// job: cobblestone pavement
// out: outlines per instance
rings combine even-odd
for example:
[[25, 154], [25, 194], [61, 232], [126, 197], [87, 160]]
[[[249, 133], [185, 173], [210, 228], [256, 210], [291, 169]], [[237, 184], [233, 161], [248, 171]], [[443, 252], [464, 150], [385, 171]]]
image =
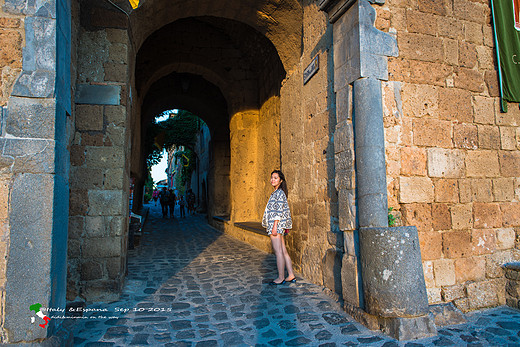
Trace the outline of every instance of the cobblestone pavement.
[[301, 278], [297, 282], [280, 286], [271, 286], [267, 283], [276, 276], [274, 256], [260, 251], [215, 230], [208, 226], [200, 215], [174, 220], [160, 218], [160, 208], [152, 206], [142, 242], [135, 250], [130, 251], [127, 280], [120, 301], [109, 303], [95, 303], [87, 306], [83, 319], [77, 319], [74, 331], [74, 346], [137, 346], [150, 345], [173, 346], [377, 346], [489, 346], [520, 345], [520, 311], [502, 307], [473, 313], [467, 316], [468, 323], [439, 329], [438, 337], [405, 342], [396, 341], [378, 332], [370, 331], [347, 315], [324, 289]]

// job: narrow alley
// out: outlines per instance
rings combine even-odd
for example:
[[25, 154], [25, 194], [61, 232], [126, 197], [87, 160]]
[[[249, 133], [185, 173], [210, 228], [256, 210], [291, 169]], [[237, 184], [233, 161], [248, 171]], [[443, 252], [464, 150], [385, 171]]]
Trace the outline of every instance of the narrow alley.
[[469, 323], [440, 329], [437, 337], [407, 342], [399, 342], [380, 333], [371, 331], [352, 319], [324, 289], [301, 278], [296, 283], [274, 286], [268, 284], [276, 275], [274, 255], [263, 253], [208, 226], [202, 215], [190, 215], [183, 219], [163, 219], [159, 207], [148, 203], [150, 210], [141, 244], [129, 253], [128, 275], [120, 300], [116, 302], [89, 305], [85, 308], [82, 319], [75, 319], [74, 346], [104, 346], [153, 345], [180, 346], [339, 346], [370, 345], [374, 346], [497, 345], [520, 344], [520, 312], [506, 307], [478, 312], [468, 317]]

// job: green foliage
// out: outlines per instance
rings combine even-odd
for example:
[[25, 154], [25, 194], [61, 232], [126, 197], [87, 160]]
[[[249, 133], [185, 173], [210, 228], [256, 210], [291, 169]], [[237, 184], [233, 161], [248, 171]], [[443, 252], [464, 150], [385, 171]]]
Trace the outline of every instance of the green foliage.
[[181, 110], [175, 116], [161, 122], [157, 123], [156, 122], [149, 124], [145, 141], [145, 147], [148, 169], [159, 162], [162, 156], [162, 150], [157, 145], [163, 148], [169, 148], [173, 145], [182, 145], [189, 148], [193, 148], [195, 144], [197, 133], [203, 123], [198, 117], [187, 111]]
[[195, 169], [196, 165], [196, 156], [194, 152], [189, 149], [184, 150], [186, 151], [180, 151], [175, 153], [176, 163], [180, 160], [182, 165], [182, 169], [181, 174], [177, 176], [180, 177], [180, 185], [177, 185], [177, 187], [184, 186], [185, 183], [189, 183], [192, 173]]
[[148, 173], [148, 175], [145, 181], [145, 191], [144, 198], [145, 202], [147, 202], [151, 200], [154, 187], [153, 179], [152, 178], [150, 173]]
[[396, 222], [396, 217], [392, 214], [390, 213], [393, 211], [393, 207], [389, 207], [391, 208], [388, 208], [388, 223], [389, 227], [391, 227], [395, 226]]

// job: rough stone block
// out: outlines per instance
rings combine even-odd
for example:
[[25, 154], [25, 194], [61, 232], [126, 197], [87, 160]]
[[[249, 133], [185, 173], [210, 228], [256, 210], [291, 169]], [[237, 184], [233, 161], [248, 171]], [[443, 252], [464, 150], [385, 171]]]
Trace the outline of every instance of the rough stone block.
[[482, 24], [486, 24], [487, 22], [490, 10], [487, 4], [474, 2], [466, 0], [454, 0], [453, 5], [453, 15], [458, 18], [469, 21]]
[[128, 44], [128, 39], [129, 41], [128, 35], [128, 31], [123, 29], [107, 28], [106, 31], [107, 40], [112, 43], [117, 43]]
[[82, 166], [85, 162], [85, 146], [72, 145], [70, 149], [71, 163], [72, 166]]
[[70, 216], [82, 216], [86, 215], [87, 211], [88, 201], [88, 194], [87, 190], [71, 190], [69, 197], [69, 212]]
[[80, 144], [84, 146], [104, 146], [104, 134], [101, 132], [94, 133], [90, 133], [84, 132], [79, 135], [80, 137]]
[[479, 148], [484, 149], [500, 149], [500, 138], [499, 129], [497, 126], [479, 125], [477, 126], [478, 132], [478, 144]]
[[330, 289], [336, 293], [341, 295], [343, 294], [342, 285], [341, 272], [342, 260], [343, 254], [334, 249], [328, 249], [322, 264], [323, 282], [326, 287]]
[[106, 222], [104, 216], [86, 216], [85, 219], [85, 228], [86, 236], [90, 238], [95, 237], [101, 237], [108, 236]]
[[96, 259], [114, 257], [119, 257], [122, 253], [122, 246], [120, 237], [104, 237], [102, 238], [93, 238], [85, 239], [82, 248], [82, 254], [84, 258], [92, 258]]
[[483, 31], [483, 25], [482, 25], [478, 23], [469, 22], [465, 21], [467, 22], [464, 22], [464, 35], [465, 41], [471, 42], [476, 44], [478, 45], [482, 45], [483, 43], [484, 38]]
[[520, 177], [520, 152], [504, 151], [500, 151], [500, 172], [503, 177]]
[[476, 45], [472, 43], [466, 42], [459, 42], [459, 60], [460, 66], [469, 68], [473, 68], [476, 66], [477, 62], [477, 54]]
[[468, 124], [456, 124], [453, 129], [454, 131], [454, 144], [456, 148], [471, 149], [478, 149], [478, 134], [476, 125]]
[[109, 59], [116, 63], [122, 64], [126, 64], [128, 61], [128, 48], [126, 44], [118, 43], [113, 43], [109, 48]]
[[119, 82], [123, 83], [126, 81], [128, 73], [127, 72], [128, 67], [126, 64], [112, 63], [104, 63], [105, 73], [105, 81], [115, 82]]
[[[499, 168], [502, 167], [502, 173], [508, 170], [503, 167], [510, 167], [506, 164], [499, 167], [498, 155], [496, 151], [480, 150], [476, 151], [468, 151], [466, 155], [466, 173], [468, 177], [499, 177]], [[502, 161], [501, 164], [506, 162]]]
[[5, 177], [0, 177], [0, 219], [4, 219], [8, 218], [9, 202], [10, 184], [11, 178], [8, 176], [3, 176]]
[[88, 210], [87, 215], [91, 216], [95, 216], [120, 215], [123, 213], [123, 192], [118, 190], [90, 190], [88, 193]]
[[466, 203], [475, 201], [482, 202], [493, 202], [494, 200], [492, 192], [492, 184], [490, 179], [460, 179], [459, 182], [459, 198], [461, 203]]
[[125, 157], [123, 147], [118, 147], [112, 146], [110, 147], [86, 147], [85, 160], [86, 158], [86, 165], [91, 168], [100, 168], [109, 169], [122, 168], [124, 167]]
[[432, 230], [432, 219], [431, 204], [425, 203], [413, 203], [411, 204], [403, 204], [401, 207], [401, 211], [405, 225], [412, 225], [417, 227], [418, 231], [423, 232]]
[[3, 144], [3, 155], [13, 157], [14, 159], [14, 163], [11, 170], [16, 173], [32, 173], [37, 174], [44, 173], [54, 173], [56, 169], [55, 162], [55, 142], [51, 140], [39, 139], [27, 139], [7, 138]]
[[478, 64], [480, 69], [483, 70], [494, 70], [494, 51], [492, 47], [481, 46], [477, 46], [476, 48], [478, 59]]
[[80, 272], [81, 280], [86, 281], [100, 279], [103, 277], [103, 268], [101, 264], [99, 262], [91, 260], [89, 260], [82, 263]]
[[105, 114], [106, 120], [109, 125], [111, 124], [118, 127], [124, 127], [126, 124], [126, 107], [118, 105], [119, 106], [105, 106]]
[[500, 208], [502, 215], [501, 221], [503, 222], [504, 227], [509, 227], [513, 226], [515, 227], [520, 226], [520, 202], [514, 202], [508, 203], [500, 203]]
[[413, 60], [409, 61], [410, 69], [410, 81], [413, 83], [434, 85], [437, 86], [446, 86], [446, 80], [453, 75], [453, 67], [444, 64], [431, 62], [419, 61]]
[[486, 278], [501, 278], [505, 276], [504, 264], [508, 263], [515, 260], [515, 258], [512, 251], [509, 250], [505, 251], [498, 251], [492, 254], [486, 255]]
[[399, 49], [399, 53], [401, 57], [413, 60], [417, 60], [435, 62], [442, 62], [443, 60], [442, 39], [440, 38], [427, 35], [410, 33], [400, 33], [398, 45]]
[[506, 283], [506, 289], [505, 287], [506, 293], [507, 295], [512, 298], [516, 299], [520, 298], [520, 282], [519, 282], [515, 280], [508, 280]]
[[69, 240], [72, 239], [79, 239], [83, 237], [84, 229], [84, 219], [86, 219], [82, 216], [69, 216], [68, 232]]
[[433, 261], [423, 261], [423, 268], [425, 283], [427, 288], [431, 288], [435, 286], [435, 282], [433, 268]]
[[433, 183], [431, 179], [427, 177], [400, 177], [400, 202], [403, 203], [428, 202], [432, 202], [434, 199], [434, 188]]
[[55, 135], [56, 109], [54, 99], [39, 99], [27, 98], [9, 97], [9, 109], [8, 116], [6, 120], [5, 129], [6, 133], [15, 137], [36, 138], [53, 139]]
[[454, 79], [454, 87], [467, 90], [474, 92], [480, 93], [485, 90], [485, 86], [484, 76], [482, 72], [471, 69], [460, 67], [456, 72]]
[[472, 283], [467, 284], [467, 291], [470, 307], [472, 310], [485, 308], [488, 307], [494, 307], [500, 305], [499, 291], [504, 289], [500, 287], [500, 283], [495, 280], [490, 280], [487, 281]]
[[436, 305], [430, 306], [430, 310], [435, 318], [435, 325], [438, 327], [466, 323], [467, 321], [464, 315], [460, 310], [455, 307], [453, 303], [449, 302], [451, 303], [447, 303]]
[[464, 152], [460, 150], [454, 150], [439, 148], [430, 148], [428, 151], [428, 175], [431, 177], [459, 178], [464, 176]]
[[500, 129], [500, 141], [501, 145], [500, 148], [504, 150], [515, 150], [517, 145], [516, 134], [517, 128], [515, 127], [509, 127], [501, 126]]
[[474, 228], [497, 228], [502, 226], [502, 215], [498, 203], [479, 203], [475, 202], [473, 206], [474, 222]]
[[455, 270], [454, 261], [451, 259], [440, 259], [435, 261], [434, 262], [434, 266], [435, 282], [437, 287], [455, 285]]
[[508, 112], [495, 112], [496, 122], [497, 125], [506, 126], [519, 126], [520, 124], [520, 110], [517, 105], [513, 104], [508, 104]]
[[484, 257], [473, 257], [469, 258], [461, 258], [455, 259], [455, 264], [456, 280], [458, 284], [463, 283], [467, 281], [481, 281], [485, 279], [486, 262]]
[[488, 124], [490, 125], [495, 123], [495, 101], [493, 98], [478, 96], [473, 96], [473, 101], [474, 119], [475, 123], [482, 124]]
[[[486, 70], [484, 74], [484, 76], [489, 95], [492, 97], [498, 98], [500, 95], [499, 88], [498, 75], [494, 69], [492, 70]], [[493, 47], [494, 43], [490, 46]]]
[[469, 91], [455, 88], [439, 88], [439, 108], [438, 110], [439, 118], [450, 121], [457, 121], [461, 123], [472, 123], [474, 118], [473, 114], [473, 110], [471, 106], [471, 94]]
[[476, 229], [472, 231], [472, 249], [474, 255], [481, 255], [493, 253], [496, 249], [495, 230], [487, 229]]
[[452, 226], [451, 217], [450, 207], [446, 204], [432, 204], [432, 224], [433, 230], [450, 230]]
[[495, 201], [512, 201], [515, 195], [514, 188], [514, 178], [501, 178], [493, 179], [492, 183], [493, 185], [493, 195]]
[[343, 299], [347, 303], [354, 306], [359, 307], [360, 303], [359, 300], [360, 296], [359, 289], [359, 281], [357, 259], [355, 256], [350, 256], [344, 253], [342, 261], [341, 274], [342, 287], [343, 293], [342, 292]]
[[426, 176], [426, 152], [424, 148], [412, 147], [402, 147], [401, 150], [401, 174], [413, 176], [413, 175], [422, 176]]
[[103, 107], [99, 105], [76, 105], [76, 129], [83, 131], [102, 131], [103, 129], [104, 118], [103, 117]]
[[442, 234], [443, 242], [443, 253], [445, 257], [449, 259], [465, 257], [471, 255], [471, 236], [470, 232], [466, 231], [450, 231]]
[[122, 259], [124, 258], [118, 257], [112, 257], [114, 258], [110, 258], [106, 259], [106, 267], [109, 280], [110, 279], [120, 279], [123, 274], [122, 272], [123, 270]]
[[458, 284], [460, 285], [446, 286], [441, 289], [441, 294], [442, 298], [445, 302], [449, 302], [453, 301], [457, 299], [463, 298], [467, 295], [465, 293], [465, 289], [464, 285]]
[[408, 117], [415, 117], [417, 118], [433, 114], [437, 111], [438, 105], [438, 93], [437, 88], [429, 85], [406, 83], [402, 85], [402, 92], [401, 94], [402, 98], [404, 115]]
[[442, 300], [441, 296], [441, 292], [440, 288], [436, 287], [431, 287], [433, 288], [427, 288], [428, 303], [431, 305], [440, 303]]
[[102, 169], [94, 169], [83, 167], [76, 167], [72, 166], [70, 173], [70, 187], [72, 190], [91, 189], [96, 189], [103, 188], [104, 174]]
[[[9, 239], [10, 245], [6, 271], [5, 292], [5, 319], [4, 328], [12, 333], [9, 337], [14, 341], [31, 340], [44, 337], [36, 328], [45, 331], [36, 325], [33, 332], [25, 314], [19, 314], [20, 307], [28, 307], [37, 301], [48, 308], [51, 303], [49, 293], [52, 279], [50, 273], [51, 265], [57, 265], [52, 274], [56, 275], [55, 279], [58, 286], [65, 285], [65, 274], [59, 273], [59, 269], [65, 264], [60, 262], [61, 251], [54, 255], [54, 247], [62, 250], [65, 258], [66, 235], [62, 235], [53, 225], [53, 213], [62, 212], [55, 210], [52, 192], [55, 188], [55, 176], [50, 174], [30, 174], [26, 173], [13, 176], [11, 189], [9, 221], [10, 229]], [[57, 257], [58, 263], [54, 263], [53, 255]], [[36, 189], [38, 194], [28, 194]], [[63, 282], [58, 279], [63, 278]]]
[[428, 260], [439, 259], [442, 254], [442, 236], [439, 232], [435, 231], [429, 232], [421, 232], [418, 234], [419, 238], [422, 260]]
[[435, 202], [459, 202], [459, 196], [458, 181], [454, 179], [440, 179], [435, 181], [434, 180], [435, 188]]
[[516, 234], [515, 235], [515, 230], [512, 228], [501, 228], [496, 230], [496, 237], [497, 249], [511, 249], [514, 247]]
[[413, 120], [413, 144], [420, 146], [452, 148], [452, 127], [451, 122], [435, 119], [422, 118]]
[[454, 205], [450, 207], [451, 213], [452, 225], [453, 229], [467, 229], [473, 227], [473, 217], [472, 208], [471, 204], [457, 204], [459, 205]]
[[341, 189], [338, 192], [339, 214], [339, 228], [343, 231], [356, 229], [357, 222], [356, 221], [356, 207], [354, 202], [355, 200], [355, 193], [353, 190]]
[[444, 62], [448, 64], [453, 66], [458, 64], [458, 56], [459, 52], [458, 41], [453, 39], [448, 38], [444, 38], [443, 40], [444, 46], [445, 58]]

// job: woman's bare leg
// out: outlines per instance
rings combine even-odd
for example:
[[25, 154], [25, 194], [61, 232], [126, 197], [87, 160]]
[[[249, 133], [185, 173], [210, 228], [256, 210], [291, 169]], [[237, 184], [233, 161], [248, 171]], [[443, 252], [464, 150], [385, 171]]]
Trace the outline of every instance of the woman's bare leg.
[[283, 235], [279, 235], [281, 236], [281, 242], [283, 258], [284, 258], [285, 267], [287, 270], [288, 274], [287, 279], [290, 280], [294, 279], [295, 277], [292, 265], [292, 262], [286, 248], [285, 244], [285, 240]]
[[285, 277], [285, 259], [283, 253], [283, 238], [284, 237], [279, 234], [277, 234], [277, 236], [270, 235], [274, 252], [275, 252], [277, 266], [278, 272], [278, 278], [273, 281], [276, 283], [280, 283], [284, 281]]

